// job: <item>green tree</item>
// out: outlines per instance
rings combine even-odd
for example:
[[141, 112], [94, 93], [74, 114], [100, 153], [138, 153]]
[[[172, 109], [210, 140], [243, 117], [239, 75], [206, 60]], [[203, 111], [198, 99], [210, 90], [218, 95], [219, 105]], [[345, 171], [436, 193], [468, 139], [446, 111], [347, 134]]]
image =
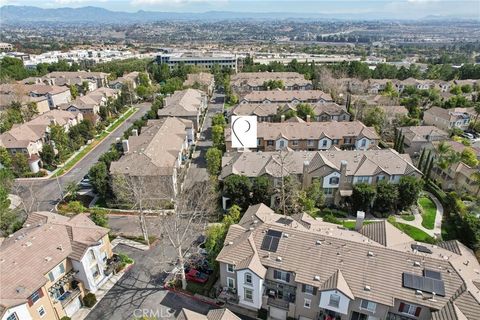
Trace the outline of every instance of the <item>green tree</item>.
[[398, 191], [398, 200], [397, 205], [398, 209], [403, 210], [407, 209], [417, 202], [420, 193], [424, 186], [423, 180], [417, 178], [412, 176], [403, 176], [400, 180], [397, 187]]
[[213, 126], [212, 127], [212, 136], [213, 146], [218, 149], [223, 150], [224, 150], [224, 127], [221, 125], [215, 125]]
[[26, 104], [26, 106], [21, 109], [22, 111], [22, 120], [26, 122], [32, 120], [39, 112], [38, 113], [37, 103], [35, 102], [30, 102]]
[[50, 125], [50, 139], [55, 143], [55, 147], [58, 151], [57, 157], [60, 163], [65, 161], [71, 153], [72, 151], [70, 147], [71, 142], [68, 134], [64, 130], [62, 126], [58, 125]]
[[227, 214], [223, 217], [222, 222], [227, 230], [230, 226], [239, 222], [241, 218], [241, 208], [237, 205], [232, 205], [228, 210]]
[[139, 85], [148, 88], [150, 85], [150, 80], [148, 74], [144, 72], [140, 72], [139, 75]]
[[382, 133], [384, 126], [385, 128], [386, 122], [386, 116], [385, 111], [381, 108], [377, 106], [378, 107], [368, 108], [363, 117], [363, 121], [365, 125], [370, 127], [374, 127], [378, 134]]
[[97, 225], [106, 228], [108, 228], [108, 218], [106, 210], [101, 209], [97, 208], [94, 208], [90, 210], [90, 213], [89, 218]]
[[313, 108], [308, 104], [307, 104], [302, 103], [297, 105], [296, 110], [297, 115], [304, 120], [307, 120], [307, 116], [310, 116], [310, 118], [313, 122], [314, 117], [315, 119], [315, 114]]
[[264, 176], [255, 177], [252, 181], [252, 195], [251, 204], [263, 203], [268, 206], [269, 206], [271, 202], [271, 198], [274, 192], [273, 187], [271, 181], [268, 177]]
[[353, 186], [353, 189], [351, 198], [352, 204], [352, 208], [354, 212], [358, 211], [362, 211], [369, 212], [374, 198], [375, 198], [376, 192], [375, 188], [371, 185], [367, 183], [358, 183]]
[[219, 125], [223, 126], [224, 127], [226, 126], [226, 122], [225, 117], [222, 113], [216, 113], [216, 114], [212, 116], [212, 126]]
[[99, 162], [90, 168], [88, 175], [93, 188], [95, 192], [99, 194], [101, 197], [105, 199], [109, 193], [109, 174], [107, 166], [104, 162]]
[[207, 168], [208, 173], [212, 176], [216, 176], [220, 173], [221, 167], [222, 155], [222, 151], [214, 147], [212, 147], [208, 149], [206, 154]]
[[386, 84], [384, 91], [383, 90], [382, 95], [388, 96], [391, 97], [398, 97], [398, 93], [396, 89], [394, 87], [391, 81], [388, 81]]
[[477, 156], [474, 150], [470, 147], [466, 147], [461, 153], [461, 161], [471, 167], [475, 167], [477, 166], [479, 162], [477, 158]]
[[5, 147], [0, 147], [0, 164], [4, 165], [2, 166], [8, 169], [12, 167], [12, 161], [11, 156]]
[[66, 191], [69, 195], [69, 200], [76, 200], [78, 196], [78, 191], [79, 193], [80, 188], [76, 182], [74, 181], [72, 181], [68, 183], [65, 189]]
[[397, 186], [384, 180], [382, 180], [377, 183], [376, 190], [376, 194], [374, 202], [374, 211], [378, 213], [383, 217], [387, 217], [396, 207], [398, 200], [398, 193]]
[[251, 203], [251, 192], [253, 187], [252, 183], [248, 177], [239, 175], [230, 175], [224, 179], [223, 184], [223, 188], [225, 196], [229, 198], [233, 204], [240, 206], [242, 210], [246, 210]]
[[17, 177], [21, 177], [23, 176], [30, 171], [28, 163], [28, 160], [26, 155], [22, 153], [17, 153], [11, 156], [12, 162], [12, 169], [13, 171]]
[[476, 196], [478, 197], [480, 193], [480, 171], [475, 171], [470, 177], [470, 178], [475, 186], [477, 186]]
[[160, 92], [163, 94], [166, 94], [173, 93], [178, 90], [181, 90], [183, 87], [183, 79], [176, 77], [175, 77], [167, 80], [166, 80], [165, 84], [161, 86]]
[[50, 144], [44, 144], [40, 153], [40, 156], [45, 167], [46, 165], [47, 169], [52, 169], [55, 163], [55, 152], [53, 146]]
[[324, 206], [325, 202], [325, 197], [322, 186], [319, 180], [314, 180], [311, 185], [307, 188], [306, 193], [307, 197], [312, 200], [316, 208], [320, 208]]
[[460, 86], [452, 86], [450, 90], [450, 93], [456, 95], [460, 95], [462, 94], [462, 90]]
[[78, 96], [79, 95], [78, 88], [75, 84], [71, 84], [73, 85], [70, 85], [69, 90], [70, 88], [70, 93], [72, 97], [72, 99], [76, 99]]

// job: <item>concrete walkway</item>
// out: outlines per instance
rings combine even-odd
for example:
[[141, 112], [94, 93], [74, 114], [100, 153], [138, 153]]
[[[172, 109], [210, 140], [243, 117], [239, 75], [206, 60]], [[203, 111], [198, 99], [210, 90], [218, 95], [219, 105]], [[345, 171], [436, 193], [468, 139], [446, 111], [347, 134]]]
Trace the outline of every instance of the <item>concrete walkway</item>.
[[415, 227], [423, 231], [433, 237], [437, 238], [441, 238], [441, 225], [442, 223], [444, 210], [442, 205], [438, 199], [432, 194], [428, 192], [424, 193], [435, 203], [436, 207], [436, 213], [434, 227], [433, 231], [422, 226], [422, 218], [421, 214], [418, 209], [415, 208], [412, 212], [415, 219], [412, 221], [407, 221], [400, 218], [396, 220], [401, 223], [407, 224]]
[[71, 320], [81, 320], [85, 319], [88, 315], [103, 298], [112, 287], [122, 278], [125, 273], [131, 267], [128, 266], [118, 273], [111, 276], [102, 286], [95, 294], [97, 302], [92, 308], [82, 307], [71, 317]]
[[139, 242], [123, 238], [119, 236], [118, 236], [112, 242], [111, 241], [112, 249], [116, 247], [119, 244], [123, 244], [140, 250], [145, 251], [151, 249], [147, 245], [140, 243]]

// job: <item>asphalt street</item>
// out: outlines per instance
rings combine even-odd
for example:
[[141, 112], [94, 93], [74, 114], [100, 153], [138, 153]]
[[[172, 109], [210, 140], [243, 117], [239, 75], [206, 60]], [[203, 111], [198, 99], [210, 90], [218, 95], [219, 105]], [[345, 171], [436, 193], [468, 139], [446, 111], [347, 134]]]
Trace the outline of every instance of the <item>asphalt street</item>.
[[135, 106], [140, 108], [136, 113], [123, 123], [112, 133], [107, 137], [80, 161], [75, 166], [71, 171], [59, 178], [36, 180], [33, 179], [16, 181], [14, 188], [14, 193], [18, 195], [28, 203], [33, 203], [33, 210], [40, 211], [50, 211], [54, 209], [55, 205], [61, 198], [61, 193], [60, 189], [64, 189], [69, 182], [74, 181], [78, 183], [88, 172], [91, 166], [96, 163], [101, 155], [106, 152], [115, 141], [117, 137], [122, 137], [123, 133], [132, 125], [134, 121], [141, 118], [151, 107], [151, 103], [142, 103]]

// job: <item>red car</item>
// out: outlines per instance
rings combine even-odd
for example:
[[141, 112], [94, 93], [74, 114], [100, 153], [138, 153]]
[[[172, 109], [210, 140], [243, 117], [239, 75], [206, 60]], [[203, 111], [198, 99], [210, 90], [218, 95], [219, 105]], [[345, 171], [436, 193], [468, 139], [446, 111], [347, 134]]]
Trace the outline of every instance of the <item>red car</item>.
[[202, 283], [202, 284], [207, 282], [209, 277], [208, 275], [199, 271], [195, 269], [191, 268], [186, 275], [186, 279], [189, 281], [200, 283]]

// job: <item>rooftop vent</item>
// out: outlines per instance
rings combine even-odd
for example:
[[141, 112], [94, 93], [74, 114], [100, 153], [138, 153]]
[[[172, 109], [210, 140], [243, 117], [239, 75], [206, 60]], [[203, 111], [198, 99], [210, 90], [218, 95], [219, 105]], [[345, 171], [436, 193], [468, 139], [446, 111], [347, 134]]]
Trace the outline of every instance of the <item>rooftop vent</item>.
[[63, 251], [63, 247], [64, 246], [61, 245], [57, 246], [57, 250]]
[[423, 296], [423, 292], [420, 290], [416, 290], [415, 293], [417, 295]]
[[367, 256], [372, 257], [374, 256], [374, 253], [372, 251], [368, 251]]
[[252, 231], [254, 230], [254, 227], [250, 227], [249, 230]]
[[29, 241], [28, 241], [27, 242], [26, 241], [24, 245], [25, 247], [29, 247], [33, 244]]
[[322, 243], [322, 241], [321, 240], [317, 240], [316, 243], [316, 245], [321, 245]]
[[233, 245], [233, 243], [234, 242], [230, 241], [229, 240], [228, 245]]
[[283, 233], [283, 237], [285, 238], [288, 238], [289, 236], [289, 234], [287, 233]]
[[279, 262], [283, 261], [282, 260], [282, 257], [279, 256], [275, 259]]
[[413, 265], [417, 267], [420, 267], [421, 266], [420, 262], [416, 261], [415, 260]]
[[316, 275], [315, 277], [314, 275], [314, 280], [316, 281], [320, 281], [320, 276]]
[[52, 260], [52, 257], [48, 256], [46, 258], [45, 256], [45, 261], [48, 262]]
[[365, 292], [366, 291], [371, 291], [371, 287], [367, 285], [364, 287]]

